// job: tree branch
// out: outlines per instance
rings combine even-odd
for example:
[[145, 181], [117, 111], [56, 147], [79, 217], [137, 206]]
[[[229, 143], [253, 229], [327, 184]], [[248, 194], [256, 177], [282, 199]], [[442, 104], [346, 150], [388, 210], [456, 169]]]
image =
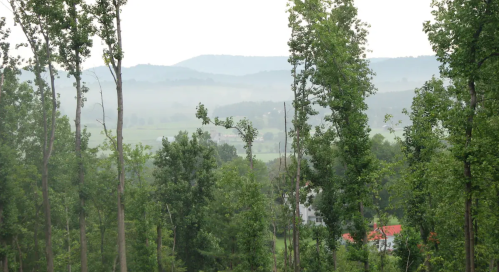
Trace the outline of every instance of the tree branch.
[[102, 114], [103, 118], [100, 122], [97, 118], [97, 122], [98, 122], [103, 125], [104, 131], [106, 136], [111, 142], [112, 143], [115, 150], [116, 152], [117, 150], [117, 144], [115, 140], [109, 135], [106, 125], [105, 120], [105, 111], [103, 99], [103, 93], [101, 84], [99, 78], [96, 74], [95, 71], [92, 71], [92, 72], [97, 80], [99, 85], [101, 98], [101, 102]]
[[477, 67], [478, 65], [478, 69], [480, 69], [482, 65], [483, 65], [485, 61], [493, 57], [499, 57], [499, 52], [495, 52], [491, 54], [479, 61]]

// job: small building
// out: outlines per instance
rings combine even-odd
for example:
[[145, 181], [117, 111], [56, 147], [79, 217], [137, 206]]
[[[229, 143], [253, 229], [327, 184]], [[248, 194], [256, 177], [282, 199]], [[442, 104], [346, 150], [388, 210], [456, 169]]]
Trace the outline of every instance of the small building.
[[[307, 201], [306, 203], [299, 203], [300, 215], [303, 224], [309, 224], [320, 225], [325, 226], [325, 224], [322, 217], [319, 212], [314, 209], [312, 205]], [[312, 191], [307, 194], [307, 200], [312, 199], [317, 195], [317, 192], [313, 191]], [[309, 186], [309, 182], [306, 182], [306, 183], [305, 187]], [[286, 203], [287, 201], [287, 196], [285, 199]], [[320, 189], [319, 192], [321, 191]]]
[[[374, 230], [368, 233], [369, 245], [375, 245], [378, 251], [383, 251], [386, 244], [386, 250], [391, 251], [393, 250], [395, 235], [401, 233], [401, 225], [397, 225], [378, 227], [376, 223], [374, 225]], [[342, 242], [343, 244], [347, 242], [353, 242], [353, 238], [348, 233], [342, 235]]]
[[221, 133], [218, 132], [214, 130], [211, 130], [210, 133], [210, 137], [212, 141], [216, 143], [220, 143], [222, 139]]

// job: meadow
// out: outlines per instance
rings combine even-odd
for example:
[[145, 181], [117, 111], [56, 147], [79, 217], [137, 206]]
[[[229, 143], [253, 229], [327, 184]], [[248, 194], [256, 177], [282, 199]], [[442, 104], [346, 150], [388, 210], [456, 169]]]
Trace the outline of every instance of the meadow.
[[[208, 132], [214, 130], [222, 134], [233, 134], [233, 131], [210, 125], [202, 126], [200, 120], [194, 120], [183, 122], [172, 122], [160, 124], [149, 125], [129, 127], [124, 128], [124, 143], [134, 145], [140, 143], [151, 146], [153, 151], [158, 150], [161, 146], [161, 142], [156, 140], [160, 137], [172, 137], [176, 135], [181, 131], [186, 131], [190, 134], [195, 132], [200, 128]], [[271, 161], [279, 157], [278, 146], [285, 143], [279, 143], [278, 136], [281, 131], [274, 128], [265, 128], [258, 131], [260, 137], [269, 132], [274, 135], [273, 140], [259, 142], [255, 142], [253, 147], [256, 158], [265, 162]], [[103, 133], [102, 125], [96, 122], [87, 124], [87, 130], [91, 135], [89, 142], [89, 147], [96, 147], [104, 141], [105, 137]], [[393, 134], [386, 130], [377, 128], [371, 130], [371, 136], [377, 134], [381, 134], [390, 142], [394, 141], [396, 135], [402, 137], [402, 131], [397, 131]], [[228, 142], [230, 144], [236, 146], [239, 155], [243, 156], [247, 155], [243, 151], [243, 142], [239, 139], [235, 139]], [[114, 124], [107, 123], [108, 130], [115, 132]]]

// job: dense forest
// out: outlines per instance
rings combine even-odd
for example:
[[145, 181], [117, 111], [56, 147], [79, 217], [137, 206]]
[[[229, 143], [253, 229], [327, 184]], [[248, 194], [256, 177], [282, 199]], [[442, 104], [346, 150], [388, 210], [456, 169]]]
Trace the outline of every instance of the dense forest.
[[[121, 14], [127, 0], [0, 0], [13, 12], [15, 25], [25, 33], [26, 43], [11, 44], [6, 18], [0, 19], [0, 271], [82, 271], [173, 271], [383, 271], [499, 271], [499, 126], [499, 0], [436, 0], [432, 2], [432, 20], [421, 24], [441, 66], [439, 73], [411, 92], [412, 103], [406, 107], [388, 96], [385, 102], [404, 114], [406, 122], [393, 117], [394, 113], [367, 107], [377, 90], [373, 82], [374, 71], [366, 57], [368, 24], [360, 20], [353, 0], [289, 0], [287, 8], [290, 29], [288, 66], [292, 81], [289, 87], [290, 101], [257, 105], [249, 103], [217, 108], [213, 113], [201, 100], [195, 110], [199, 128], [196, 132], [179, 131], [173, 139], [163, 138], [160, 149], [154, 152], [150, 145], [129, 143], [123, 132], [126, 111], [122, 61], [126, 56], [126, 44], [122, 43]], [[105, 104], [102, 84], [87, 86], [82, 78], [83, 67], [96, 38], [104, 43], [103, 60], [115, 91], [115, 107]], [[255, 158], [254, 143], [262, 136], [257, 125], [252, 122], [259, 106], [274, 109], [280, 114], [269, 113], [270, 125], [285, 132], [279, 138], [279, 157], [267, 163]], [[93, 136], [82, 123], [89, 91], [100, 93], [98, 122], [104, 139], [98, 146], [88, 145]], [[61, 112], [57, 66], [72, 81], [76, 104], [74, 121]], [[208, 130], [216, 127], [230, 131], [244, 143], [245, 157], [238, 156], [235, 145], [214, 139]], [[392, 142], [380, 134], [371, 135], [370, 111], [383, 120], [394, 135]], [[31, 57], [25, 60], [13, 53], [19, 47], [30, 49]], [[23, 70], [35, 76], [32, 80], [22, 79]], [[206, 65], [189, 61], [183, 65]], [[396, 135], [395, 130], [404, 131], [402, 136]]]

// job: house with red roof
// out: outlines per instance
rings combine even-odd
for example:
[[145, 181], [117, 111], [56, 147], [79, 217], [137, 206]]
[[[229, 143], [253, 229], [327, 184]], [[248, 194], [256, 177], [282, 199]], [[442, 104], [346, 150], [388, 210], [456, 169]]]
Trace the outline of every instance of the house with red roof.
[[[386, 250], [389, 251], [393, 250], [394, 242], [395, 235], [401, 233], [401, 225], [397, 225], [378, 227], [376, 223], [374, 225], [374, 230], [368, 233], [369, 244], [374, 245], [378, 248], [379, 252], [380, 251], [384, 250], [386, 245]], [[353, 238], [348, 233], [342, 235], [343, 243], [349, 242], [353, 242]]]

